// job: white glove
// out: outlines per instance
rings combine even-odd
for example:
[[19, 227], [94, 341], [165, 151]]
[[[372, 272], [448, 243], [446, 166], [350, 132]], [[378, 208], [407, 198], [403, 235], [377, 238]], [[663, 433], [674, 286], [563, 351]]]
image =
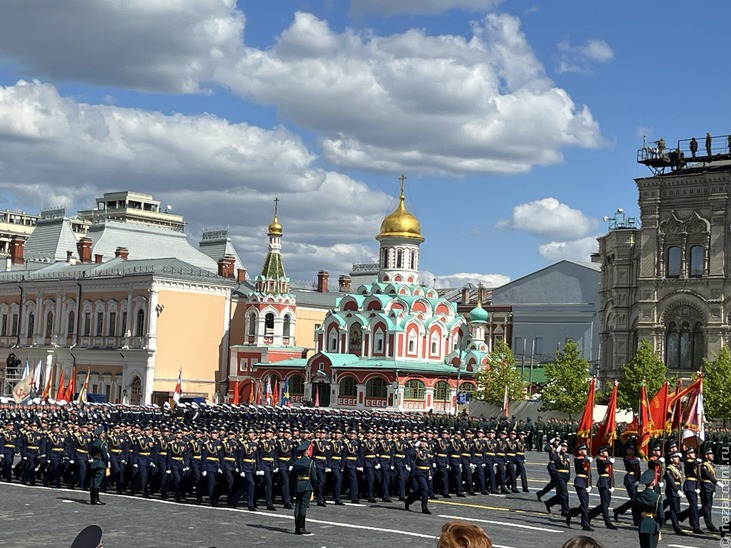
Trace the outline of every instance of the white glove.
[[391, 465], [390, 468], [390, 470], [394, 470], [395, 468], [395, 466]]
[[658, 485], [661, 489], [662, 488], [665, 486], [665, 482], [662, 481], [658, 483]]
[[203, 471], [201, 475], [204, 477], [208, 476], [207, 475], [207, 471]]
[[436, 463], [433, 463], [432, 466], [435, 470], [437, 467]]
[[446, 470], [449, 470], [447, 471], [451, 470], [451, 466], [450, 465], [446, 465]]
[[245, 477], [245, 473], [243, 472], [241, 472], [239, 473], [240, 477], [244, 478]]
[[292, 471], [293, 470], [293, 466], [289, 466], [288, 469], [288, 471]]
[[685, 498], [685, 496], [684, 492], [680, 491], [677, 492], [679, 498]]
[[592, 489], [592, 486], [588, 486], [586, 490], [588, 494], [589, 493], [590, 493]]
[[166, 470], [166, 474], [171, 474], [171, 470]]
[[218, 474], [222, 473], [222, 469], [220, 468], [218, 468], [217, 473], [220, 473]]
[[478, 467], [474, 464], [472, 463], [469, 465], [471, 470], [473, 471]]
[[151, 468], [156, 468], [156, 465], [155, 464], [151, 462], [150, 465]]
[[261, 476], [265, 475], [263, 470], [258, 470], [256, 473], [256, 475]]
[[607, 460], [609, 460], [609, 462], [613, 464], [614, 462], [615, 464], [615, 458], [613, 457], [611, 457]]
[[589, 463], [593, 462], [594, 459], [592, 458], [594, 457], [588, 456], [587, 458]]
[[133, 465], [134, 468], [138, 468], [138, 464], [136, 463], [134, 464]]
[[123, 460], [120, 461], [122, 465], [126, 465], [127, 463], [127, 461]]
[[328, 473], [330, 473], [332, 471], [331, 468], [325, 468], [325, 472]]
[[698, 496], [700, 493], [700, 489], [696, 489], [695, 491]]
[[190, 468], [188, 467], [184, 467], [183, 470], [183, 472], [186, 472], [190, 470]]
[[699, 464], [703, 462], [701, 459], [697, 458], [696, 461], [696, 463], [700, 463]]
[[376, 464], [374, 468], [376, 469], [380, 469], [381, 467], [381, 465], [380, 464]]
[[405, 469], [410, 472], [411, 471], [411, 467], [407, 465], [406, 467], [405, 465]]
[[45, 460], [46, 464], [50, 464], [51, 463], [51, 459], [47, 459]]
[[658, 461], [662, 463], [665, 463], [665, 458], [663, 457], [659, 457]]
[[725, 486], [724, 482], [718, 481], [717, 483], [717, 487], [721, 488], [725, 487]]
[[22, 460], [27, 460], [27, 457], [23, 456], [25, 457], [22, 457]]
[[364, 471], [363, 467], [356, 467], [356, 469], [357, 471], [362, 472]]
[[74, 464], [74, 460], [69, 460], [69, 464]]
[[616, 488], [612, 487], [609, 489], [610, 493], [613, 493], [615, 489]]
[[274, 470], [273, 468], [273, 473], [277, 473], [279, 472], [279, 468], [275, 468]]

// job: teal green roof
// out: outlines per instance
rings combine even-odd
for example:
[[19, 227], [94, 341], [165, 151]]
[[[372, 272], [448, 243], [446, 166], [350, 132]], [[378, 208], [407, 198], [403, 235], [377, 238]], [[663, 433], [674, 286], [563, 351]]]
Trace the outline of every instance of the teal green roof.
[[325, 352], [318, 353], [322, 355], [329, 359], [333, 367], [347, 365], [353, 362], [359, 361], [359, 357], [352, 354], [331, 353]]
[[270, 251], [267, 255], [262, 269], [261, 276], [267, 280], [277, 280], [281, 278], [285, 278], [285, 273], [282, 262], [280, 253]]
[[303, 368], [305, 368], [308, 360], [305, 358], [292, 358], [278, 362], [264, 363], [258, 363], [253, 366], [259, 368], [276, 367]]
[[[456, 374], [457, 370], [454, 366], [442, 363], [429, 363], [410, 361], [384, 360], [382, 359], [359, 359], [355, 356], [351, 356], [356, 360], [348, 363], [342, 363], [337, 365], [331, 360], [332, 368], [341, 370], [354, 369], [385, 370], [391, 371], [396, 370], [400, 372], [413, 372], [451, 374]], [[469, 376], [474, 374], [474, 372], [470, 372], [463, 366], [461, 374]], [[336, 355], [328, 354], [328, 357]]]
[[478, 302], [477, 306], [470, 311], [469, 315], [472, 322], [487, 322], [488, 318], [488, 312], [482, 307], [481, 303]]

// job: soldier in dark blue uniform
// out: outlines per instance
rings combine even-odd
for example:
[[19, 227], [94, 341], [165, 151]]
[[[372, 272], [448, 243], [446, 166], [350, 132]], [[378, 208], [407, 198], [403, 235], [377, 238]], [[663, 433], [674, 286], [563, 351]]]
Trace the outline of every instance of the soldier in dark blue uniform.
[[527, 474], [525, 466], [525, 455], [528, 445], [525, 432], [518, 432], [519, 436], [516, 445], [515, 464], [516, 488], [515, 492], [517, 492], [517, 477], [520, 477], [522, 491], [526, 493], [529, 492], [527, 480]]
[[629, 496], [629, 500], [621, 505], [614, 509], [613, 513], [614, 521], [619, 521], [619, 516], [632, 509], [632, 503], [637, 493], [637, 488], [640, 484], [639, 482], [640, 474], [640, 460], [635, 454], [635, 447], [630, 444], [625, 447], [625, 456], [623, 460], [623, 464], [625, 469], [625, 474], [623, 482], [625, 488]]
[[556, 472], [555, 471], [556, 494], [544, 503], [548, 512], [551, 513], [552, 505], [561, 504], [561, 515], [565, 516], [569, 513], [567, 483], [570, 479], [570, 458], [568, 454], [568, 442], [562, 441], [558, 450], [553, 454], [552, 458]]
[[[90, 445], [93, 440], [92, 436], [89, 432], [88, 425], [82, 424], [79, 432], [72, 436], [72, 446], [69, 463], [72, 469], [70, 488], [74, 488], [74, 478], [78, 478], [78, 485], [84, 490], [87, 486], [87, 474], [89, 455], [89, 451]], [[72, 473], [75, 469], [76, 474]]]
[[668, 505], [661, 505], [668, 508], [669, 514], [669, 518], [676, 535], [683, 536], [688, 536], [681, 528], [679, 523], [680, 507], [680, 500], [685, 496], [682, 490], [682, 471], [680, 462], [682, 457], [681, 453], [676, 452], [669, 455], [669, 462], [664, 473], [666, 501]]
[[256, 511], [256, 499], [255, 495], [256, 485], [256, 479], [261, 465], [259, 444], [256, 440], [256, 433], [253, 428], [249, 428], [246, 432], [247, 439], [242, 445], [242, 462], [247, 499], [247, 507], [249, 511]]
[[278, 440], [276, 465], [278, 469], [283, 506], [286, 509], [292, 509], [290, 490], [290, 472], [293, 466], [295, 451], [297, 444], [292, 438], [292, 432], [289, 430], [284, 430], [279, 440]]
[[441, 438], [437, 440], [435, 450], [435, 462], [437, 475], [442, 485], [442, 494], [444, 498], [451, 498], [449, 491], [449, 474], [450, 462], [451, 442], [448, 430], [442, 430], [441, 434]]
[[343, 505], [341, 498], [342, 484], [344, 465], [344, 443], [342, 437], [343, 434], [341, 428], [337, 428], [333, 431], [331, 443], [332, 451], [330, 461], [330, 470], [332, 482], [332, 488], [334, 503], [337, 505]]
[[223, 446], [219, 438], [219, 430], [213, 429], [210, 433], [209, 437], [203, 446], [201, 456], [202, 466], [202, 470], [201, 474], [203, 478], [202, 482], [207, 488], [205, 490], [209, 500], [209, 504], [213, 507], [218, 506], [218, 498], [216, 495], [216, 475], [222, 472], [223, 460]]
[[223, 449], [222, 470], [222, 476], [227, 497], [227, 505], [233, 508], [237, 507], [240, 496], [241, 488], [240, 474], [243, 470], [243, 464], [241, 460], [241, 446], [239, 441], [236, 436], [236, 432], [234, 430], [227, 432], [227, 437], [221, 440]]
[[110, 455], [111, 477], [115, 484], [116, 494], [122, 494], [124, 490], [124, 478], [126, 465], [129, 460], [130, 443], [129, 438], [121, 426], [118, 424], [114, 426], [112, 433], [108, 437]]
[[62, 467], [69, 459], [71, 447], [71, 441], [67, 435], [61, 431], [61, 425], [55, 422], [52, 426], [52, 431], [48, 438], [48, 446], [46, 452], [46, 467], [44, 481], [44, 486], [52, 485], [57, 488], [60, 487]]
[[365, 439], [362, 444], [363, 458], [363, 465], [368, 497], [368, 502], [375, 503], [375, 485], [376, 467], [378, 464], [378, 442], [374, 439], [372, 430], [368, 430], [365, 435]]
[[23, 478], [23, 484], [35, 485], [36, 462], [42, 453], [41, 450], [45, 443], [43, 434], [39, 431], [39, 427], [37, 423], [32, 423], [29, 430], [25, 432], [23, 437], [22, 454], [23, 469], [24, 473]]
[[688, 507], [678, 516], [679, 521], [684, 521], [688, 518], [694, 534], [701, 534], [705, 533], [700, 529], [700, 520], [698, 503], [700, 468], [701, 460], [696, 457], [695, 449], [688, 447], [683, 463], [685, 478], [683, 486], [683, 492], [688, 503]]
[[474, 447], [472, 463], [474, 467], [474, 473], [476, 485], [482, 495], [487, 495], [487, 488], [485, 475], [486, 461], [486, 455], [487, 441], [485, 437], [484, 430], [480, 429], [477, 432], [477, 436], [474, 440]]
[[179, 429], [175, 433], [174, 438], [169, 444], [169, 448], [168, 461], [166, 469], [170, 471], [170, 478], [168, 485], [173, 491], [174, 500], [181, 503], [185, 471], [190, 468], [191, 453], [189, 443], [184, 440], [183, 431]]
[[400, 502], [406, 499], [406, 487], [407, 481], [410, 475], [410, 471], [406, 468], [413, 468], [413, 461], [412, 448], [409, 440], [406, 439], [406, 430], [399, 430], [397, 437], [394, 441], [394, 451], [395, 481], [397, 485]]
[[499, 432], [499, 438], [497, 441], [495, 456], [496, 470], [496, 486], [500, 493], [505, 494], [509, 493], [507, 486], [506, 469], [506, 459], [509, 448], [508, 447], [507, 433], [504, 429]]
[[494, 495], [499, 493], [497, 487], [495, 469], [495, 462], [497, 446], [497, 440], [495, 439], [496, 433], [494, 429], [490, 429], [487, 434], [486, 440], [485, 457], [484, 461], [490, 495]]
[[151, 462], [153, 457], [152, 451], [156, 442], [152, 436], [152, 427], [148, 425], [144, 428], [144, 433], [135, 440], [133, 452], [133, 465], [135, 477], [132, 490], [133, 495], [139, 487], [144, 498], [149, 498], [148, 476], [151, 465], [155, 463]]
[[390, 482], [392, 473], [395, 469], [394, 460], [394, 445], [392, 439], [392, 433], [387, 429], [384, 433], [384, 438], [379, 440], [378, 453], [378, 464], [380, 472], [381, 481], [382, 501], [389, 503], [391, 502], [390, 493]]
[[577, 447], [578, 454], [574, 459], [575, 476], [574, 485], [579, 501], [579, 506], [570, 510], [566, 517], [566, 523], [570, 528], [571, 518], [580, 515], [582, 529], [586, 531], [595, 531], [590, 525], [588, 513], [589, 509], [589, 494], [592, 485], [591, 472], [591, 465], [593, 458], [588, 455], [588, 447], [584, 442]]
[[330, 460], [332, 453], [332, 446], [330, 440], [327, 439], [325, 429], [319, 426], [316, 431], [316, 438], [312, 444], [312, 458], [315, 462], [316, 480], [315, 479], [317, 506], [325, 506], [325, 486], [327, 478], [327, 472], [330, 468]]
[[363, 470], [363, 454], [357, 430], [351, 429], [348, 434], [348, 438], [344, 443], [344, 448], [343, 452], [344, 460], [344, 468], [349, 486], [350, 496], [351, 503], [358, 504], [359, 498], [358, 477], [357, 472]]
[[560, 445], [561, 441], [558, 437], [552, 437], [544, 447], [544, 452], [546, 452], [548, 457], [547, 471], [548, 471], [550, 480], [549, 483], [536, 493], [537, 499], [541, 502], [542, 497], [556, 487], [556, 472], [555, 461], [553, 457]]
[[410, 505], [420, 498], [421, 500], [422, 513], [427, 514], [432, 514], [428, 508], [429, 493], [428, 478], [431, 472], [429, 449], [425, 439], [421, 439], [415, 443], [415, 455], [414, 466], [411, 472], [413, 480], [413, 487], [411, 492], [405, 500], [405, 508], [408, 512]]
[[714, 448], [709, 446], [705, 451], [704, 460], [700, 466], [701, 508], [701, 512], [707, 529], [712, 532], [719, 532], [718, 528], [712, 523], [712, 511], [714, 495], [717, 487], [724, 487], [723, 482], [718, 481], [716, 474], [716, 470], [713, 464], [714, 458]]
[[15, 430], [15, 426], [13, 422], [8, 421], [4, 430], [0, 429], [0, 481], [4, 480], [10, 483], [12, 480], [12, 468], [15, 455], [18, 450], [20, 443], [20, 438]]
[[473, 461], [475, 448], [474, 439], [474, 432], [469, 429], [464, 432], [466, 433], [462, 442], [463, 445], [461, 453], [461, 466], [463, 473], [463, 477], [467, 488], [468, 494], [473, 496], [476, 494], [474, 488], [474, 479], [473, 474], [476, 469], [476, 466]]
[[589, 511], [589, 520], [591, 520], [600, 514], [602, 515], [605, 525], [609, 529], [616, 529], [616, 527], [610, 520], [609, 513], [609, 509], [611, 502], [611, 494], [614, 490], [613, 479], [613, 466], [615, 461], [614, 457], [609, 456], [609, 448], [606, 446], [602, 446], [599, 451], [599, 455], [596, 460], [597, 473], [598, 473], [597, 485], [600, 497], [600, 503], [595, 507]]

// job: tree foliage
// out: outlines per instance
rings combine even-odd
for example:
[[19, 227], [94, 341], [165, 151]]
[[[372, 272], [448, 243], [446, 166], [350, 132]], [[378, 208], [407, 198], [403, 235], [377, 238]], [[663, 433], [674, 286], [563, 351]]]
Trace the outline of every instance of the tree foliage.
[[635, 355], [631, 360], [621, 367], [621, 376], [619, 382], [617, 404], [619, 408], [636, 412], [639, 407], [640, 390], [643, 379], [646, 379], [646, 389], [648, 398], [652, 398], [667, 379], [668, 371], [666, 366], [654, 351], [649, 341], [643, 339]]
[[724, 420], [731, 419], [731, 353], [727, 347], [723, 346], [718, 354], [713, 361], [704, 360], [704, 364], [703, 369], [705, 376], [703, 383], [704, 409], [708, 418], [719, 420]]
[[512, 351], [505, 342], [498, 340], [489, 357], [489, 365], [478, 372], [475, 378], [477, 386], [477, 398], [493, 404], [502, 405], [504, 397], [505, 386], [508, 386], [508, 398], [510, 402], [522, 399], [523, 395], [522, 388], [522, 381], [520, 373], [515, 366], [515, 361]]
[[562, 351], [558, 351], [553, 362], [545, 365], [545, 371], [547, 382], [542, 392], [543, 409], [560, 411], [572, 415], [579, 413], [585, 405], [588, 394], [588, 383], [590, 376], [590, 364], [582, 358], [578, 345], [572, 340], [568, 340]]

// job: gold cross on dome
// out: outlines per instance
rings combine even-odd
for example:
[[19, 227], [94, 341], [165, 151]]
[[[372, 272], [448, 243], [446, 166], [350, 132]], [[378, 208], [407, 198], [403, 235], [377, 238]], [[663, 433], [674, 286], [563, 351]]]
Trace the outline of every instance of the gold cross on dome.
[[401, 183], [401, 193], [403, 196], [404, 192], [404, 187], [405, 181], [407, 178], [406, 176], [402, 174], [399, 179]]
[[274, 200], [275, 206], [274, 215], [276, 218], [278, 211], [278, 205], [279, 199], [277, 196]]

